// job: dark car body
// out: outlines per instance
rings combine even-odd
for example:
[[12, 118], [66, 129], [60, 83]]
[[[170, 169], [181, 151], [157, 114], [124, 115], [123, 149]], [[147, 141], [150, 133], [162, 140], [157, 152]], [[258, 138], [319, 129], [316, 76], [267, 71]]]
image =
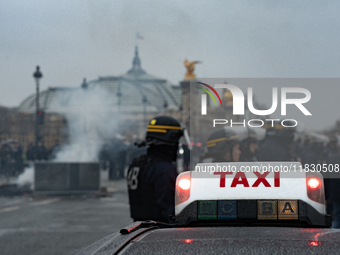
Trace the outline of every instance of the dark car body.
[[204, 227], [170, 227], [168, 228], [150, 224], [148, 227], [140, 227], [139, 223], [136, 222], [124, 229], [119, 233], [115, 233], [100, 240], [78, 253], [80, 255], [99, 254], [103, 255], [110, 254], [203, 254], [310, 254], [340, 254], [340, 231], [332, 229], [310, 228], [270, 227], [236, 227], [226, 226]]

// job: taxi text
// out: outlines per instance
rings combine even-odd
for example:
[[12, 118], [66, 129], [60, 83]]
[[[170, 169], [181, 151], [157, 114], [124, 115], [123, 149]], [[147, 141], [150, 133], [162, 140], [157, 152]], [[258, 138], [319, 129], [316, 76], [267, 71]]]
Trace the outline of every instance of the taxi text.
[[[238, 185], [243, 185], [243, 187], [250, 187], [248, 180], [244, 172], [236, 172], [234, 177], [230, 185], [230, 187], [235, 187]], [[271, 187], [270, 183], [266, 180], [267, 175], [271, 172], [267, 171], [269, 172], [263, 172], [262, 174], [259, 172], [255, 172], [251, 173], [254, 174], [257, 178], [255, 181], [251, 186], [252, 187], [257, 187], [261, 184], [262, 184], [266, 187]], [[220, 175], [220, 186], [221, 188], [226, 186], [226, 176], [232, 175], [235, 173], [233, 172], [215, 172], [214, 175]], [[280, 172], [274, 172], [274, 187], [280, 187]]]

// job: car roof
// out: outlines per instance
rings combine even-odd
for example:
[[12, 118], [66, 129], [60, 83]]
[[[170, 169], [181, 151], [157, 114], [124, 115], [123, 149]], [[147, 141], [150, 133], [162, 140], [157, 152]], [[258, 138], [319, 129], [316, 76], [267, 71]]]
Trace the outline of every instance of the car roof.
[[334, 254], [340, 250], [340, 231], [331, 229], [305, 228], [263, 227], [231, 227], [197, 227], [175, 228], [141, 228], [129, 234], [125, 235], [117, 233], [106, 238], [90, 246], [80, 254], [177, 254], [217, 254], [221, 253], [234, 254], [244, 253], [259, 254], [274, 254], [278, 253], [297, 254], [325, 253]]

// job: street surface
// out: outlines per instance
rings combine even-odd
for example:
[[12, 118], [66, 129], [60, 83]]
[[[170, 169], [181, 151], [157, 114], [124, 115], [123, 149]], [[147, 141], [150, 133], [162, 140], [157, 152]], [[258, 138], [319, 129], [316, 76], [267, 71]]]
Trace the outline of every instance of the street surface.
[[107, 181], [107, 172], [103, 172], [101, 186], [107, 186], [108, 190], [113, 195], [110, 197], [105, 197], [97, 198], [93, 195], [83, 196], [32, 196], [0, 197], [0, 254], [4, 255], [25, 254], [45, 255], [46, 254], [74, 254], [96, 241], [114, 232], [118, 231], [123, 227], [132, 223], [132, 219], [130, 218], [126, 183], [125, 179], [114, 181]]
[[[129, 211], [127, 188], [125, 179], [108, 181], [107, 172], [101, 171], [101, 186], [106, 186], [110, 196], [97, 198], [93, 195], [64, 196], [28, 195], [11, 197], [7, 196], [0, 196], [0, 255], [32, 254], [39, 255], [52, 254], [74, 254], [102, 238], [111, 234], [132, 223]], [[149, 241], [148, 250], [136, 245], [132, 247], [137, 254], [141, 253], [150, 254], [150, 247], [155, 249], [162, 254], [172, 247], [171, 242], [179, 242], [183, 240], [193, 240], [198, 248], [194, 250], [191, 246], [190, 250], [193, 255], [197, 250], [207, 254], [216, 253], [216, 245], [219, 241], [222, 248], [229, 243], [228, 249], [233, 253], [241, 252], [257, 254], [272, 253], [285, 253], [287, 246], [293, 254], [298, 251], [302, 254], [336, 254], [339, 249], [339, 230], [292, 228], [258, 228], [234, 227], [232, 228], [217, 228], [221, 233], [209, 237], [209, 233], [214, 230], [207, 228], [201, 229], [189, 228], [185, 231], [159, 230], [154, 234], [149, 234], [149, 239], [141, 238], [137, 244], [144, 245]], [[166, 236], [158, 232], [168, 232], [174, 237]], [[213, 240], [214, 246], [209, 245]], [[233, 246], [233, 242], [239, 244]], [[159, 238], [163, 239], [155, 242]]]

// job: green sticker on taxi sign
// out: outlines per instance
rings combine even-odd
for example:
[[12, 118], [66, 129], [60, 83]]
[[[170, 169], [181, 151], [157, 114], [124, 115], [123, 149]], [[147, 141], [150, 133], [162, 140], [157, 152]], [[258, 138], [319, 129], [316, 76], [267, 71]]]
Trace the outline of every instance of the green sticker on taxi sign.
[[213, 220], [217, 219], [217, 201], [207, 200], [209, 201], [199, 201], [198, 206], [198, 219], [201, 220]]

